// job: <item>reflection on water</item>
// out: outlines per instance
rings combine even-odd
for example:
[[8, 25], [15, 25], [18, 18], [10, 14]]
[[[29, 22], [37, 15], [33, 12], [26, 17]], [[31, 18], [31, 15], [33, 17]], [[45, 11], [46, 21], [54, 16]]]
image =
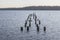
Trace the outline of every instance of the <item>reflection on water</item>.
[[[13, 10], [9, 11], [0, 11], [0, 40], [60, 40], [60, 21], [59, 23], [60, 19], [60, 11], [24, 11], [16, 10]], [[37, 17], [41, 22], [41, 24], [39, 26], [39, 32], [37, 31], [38, 27], [37, 29], [38, 25], [36, 28], [35, 21], [32, 21], [35, 19], [32, 19], [34, 17], [31, 18], [32, 20], [31, 24], [32, 24], [30, 28], [29, 26], [29, 29], [28, 33], [26, 29], [28, 29], [24, 27], [25, 20], [27, 19], [28, 15], [34, 13], [32, 12], [36, 12]], [[44, 33], [45, 28], [44, 30], [44, 25], [46, 27], [46, 31]], [[23, 27], [23, 31], [19, 30], [22, 28], [20, 27]], [[30, 22], [26, 23], [28, 24]], [[30, 25], [28, 25], [26, 25], [28, 26]]]

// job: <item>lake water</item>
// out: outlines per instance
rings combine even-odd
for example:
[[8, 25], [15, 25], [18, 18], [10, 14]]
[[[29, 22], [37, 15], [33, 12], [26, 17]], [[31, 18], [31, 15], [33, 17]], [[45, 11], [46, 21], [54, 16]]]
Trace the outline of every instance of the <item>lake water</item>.
[[[41, 10], [25, 10], [27, 11], [21, 10], [0, 10], [0, 40], [60, 40], [60, 11], [55, 11]], [[41, 31], [37, 32], [36, 27], [34, 23], [34, 21], [32, 21], [32, 24], [28, 33], [26, 29], [24, 26], [25, 21], [27, 18], [29, 14], [33, 14], [33, 12], [36, 14], [38, 19], [40, 19], [41, 23], [39, 26], [41, 28], [39, 30]], [[21, 25], [24, 29], [22, 33], [20, 29]], [[43, 27], [46, 26], [46, 32], [43, 31]]]

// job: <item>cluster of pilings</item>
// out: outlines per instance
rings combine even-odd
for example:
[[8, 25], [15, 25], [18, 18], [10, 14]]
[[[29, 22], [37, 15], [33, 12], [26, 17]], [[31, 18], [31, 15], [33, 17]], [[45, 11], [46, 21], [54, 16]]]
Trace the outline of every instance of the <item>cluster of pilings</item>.
[[28, 31], [29, 31], [29, 27], [31, 27], [32, 18], [31, 20], [32, 14], [29, 14], [27, 18], [27, 20], [25, 20], [25, 24], [24, 25], [27, 30]]
[[[26, 20], [25, 21], [24, 27], [25, 27], [28, 32], [30, 27], [31, 27], [32, 17], [33, 17], [36, 27], [36, 28], [39, 33], [39, 26], [41, 23], [39, 19], [37, 18], [36, 14], [29, 14]], [[46, 31], [46, 28], [45, 25], [43, 30]], [[23, 31], [23, 27], [21, 27], [21, 31]]]

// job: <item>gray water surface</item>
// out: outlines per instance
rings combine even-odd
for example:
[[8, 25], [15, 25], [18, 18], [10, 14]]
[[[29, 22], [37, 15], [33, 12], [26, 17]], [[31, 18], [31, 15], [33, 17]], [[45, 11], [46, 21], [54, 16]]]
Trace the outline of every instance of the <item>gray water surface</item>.
[[[27, 11], [19, 10], [3, 10], [5, 11], [1, 10], [0, 11], [0, 40], [60, 40], [60, 11], [40, 11], [42, 10], [38, 11], [40, 10], [36, 11], [32, 11], [34, 10], [29, 11], [25, 10]], [[27, 18], [29, 14], [33, 14], [33, 12], [36, 13], [36, 14], [38, 18], [38, 20], [39, 18], [41, 22], [40, 26], [40, 30], [41, 31], [37, 32], [36, 27], [34, 23], [34, 21], [32, 21], [32, 27], [31, 25], [30, 29], [28, 33], [26, 29], [24, 26], [25, 21]], [[22, 33], [20, 29], [21, 25], [24, 29]], [[46, 32], [43, 31], [43, 27], [46, 26], [46, 30], [47, 28]]]

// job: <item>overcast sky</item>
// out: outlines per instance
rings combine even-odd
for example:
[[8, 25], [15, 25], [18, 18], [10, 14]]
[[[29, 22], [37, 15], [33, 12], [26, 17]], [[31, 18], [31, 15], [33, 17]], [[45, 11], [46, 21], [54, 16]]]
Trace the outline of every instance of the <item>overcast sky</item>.
[[43, 5], [48, 6], [60, 6], [60, 0], [0, 0], [0, 8], [11, 7], [19, 7], [32, 6], [42, 6], [40, 5], [45, 6]]

